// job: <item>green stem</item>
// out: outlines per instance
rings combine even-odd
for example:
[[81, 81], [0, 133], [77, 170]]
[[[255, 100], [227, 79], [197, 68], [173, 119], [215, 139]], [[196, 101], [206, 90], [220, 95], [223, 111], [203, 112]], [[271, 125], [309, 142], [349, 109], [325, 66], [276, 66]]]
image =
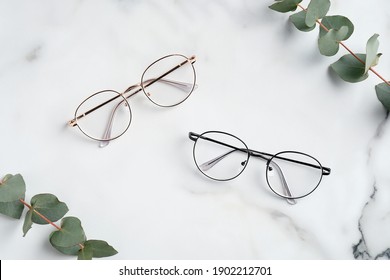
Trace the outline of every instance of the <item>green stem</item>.
[[[339, 44], [345, 49], [356, 59], [364, 65], [365, 65], [365, 62], [358, 57], [353, 51], [342, 42], [340, 40]], [[390, 86], [390, 81], [387, 80], [382, 76], [372, 67], [370, 67], [369, 70], [373, 73], [380, 79], [389, 86]], [[321, 21], [317, 19], [316, 21], [322, 29], [323, 29], [327, 32], [329, 32], [329, 30]], [[306, 10], [302, 5], [298, 4], [298, 8], [299, 6], [303, 11], [307, 12], [307, 8]]]
[[61, 227], [60, 227], [55, 224], [42, 214], [37, 211], [38, 210], [33, 209], [31, 205], [30, 205], [22, 199], [19, 199], [19, 201], [27, 207], [48, 223], [54, 227], [58, 230], [61, 230]]
[[[31, 210], [48, 223], [54, 227], [58, 230], [62, 230], [62, 228], [57, 225], [50, 220], [42, 214], [36, 210], [29, 204], [22, 199], [20, 199], [18, 200], [28, 208]], [[84, 245], [79, 243], [78, 245], [82, 251], [83, 248], [84, 250]]]

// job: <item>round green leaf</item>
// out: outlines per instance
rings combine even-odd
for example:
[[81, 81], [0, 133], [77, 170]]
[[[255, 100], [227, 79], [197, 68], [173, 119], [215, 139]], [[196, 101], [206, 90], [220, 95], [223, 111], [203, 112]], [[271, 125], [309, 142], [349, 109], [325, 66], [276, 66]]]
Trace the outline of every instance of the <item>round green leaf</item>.
[[306, 17], [306, 13], [305, 11], [301, 11], [299, 12], [294, 14], [290, 16], [290, 20], [298, 30], [306, 32], [312, 31], [315, 27], [315, 25], [311, 26], [312, 27], [307, 26], [305, 22]]
[[380, 101], [387, 110], [390, 111], [390, 87], [389, 85], [385, 83], [380, 83], [382, 84], [379, 84], [375, 87], [377, 96]]
[[77, 217], [67, 217], [62, 219], [61, 226], [61, 230], [57, 231], [51, 233], [50, 237], [50, 241], [51, 245], [59, 251], [65, 254], [72, 255], [78, 255], [78, 251], [81, 249], [80, 244], [82, 245], [86, 240], [86, 237], [80, 221]]
[[310, 27], [316, 24], [316, 21], [324, 17], [325, 17], [329, 10], [330, 6], [331, 5], [330, 0], [311, 0], [307, 8], [307, 12], [305, 22], [306, 25]]
[[274, 0], [277, 2], [268, 7], [269, 8], [276, 11], [284, 13], [296, 10], [299, 3], [300, 3], [304, 0]]
[[[347, 54], [342, 57], [336, 62], [331, 65], [331, 68], [345, 81], [353, 83], [359, 82], [364, 80], [368, 77], [368, 73], [365, 73], [365, 64], [356, 59], [355, 57], [350, 54]], [[360, 60], [365, 61], [367, 56], [364, 54], [357, 54], [357, 56]]]
[[339, 49], [339, 42], [342, 41], [348, 32], [348, 27], [346, 26], [342, 26], [339, 30], [331, 29], [326, 35], [319, 38], [318, 41], [318, 46], [321, 54], [327, 56], [331, 56], [336, 55]]
[[17, 201], [9, 202], [0, 202], [0, 213], [1, 213], [12, 218], [19, 219], [20, 219], [24, 209], [24, 205], [18, 200]]
[[25, 183], [22, 176], [19, 174], [13, 175], [7, 174], [2, 180], [0, 186], [0, 202], [14, 202], [20, 199], [24, 199], [25, 195], [26, 189]]
[[[342, 41], [346, 40], [353, 34], [354, 30], [354, 26], [352, 22], [347, 18], [343, 16], [336, 15], [334, 16], [326, 16], [322, 19], [321, 23], [329, 30], [339, 30], [344, 26], [348, 27], [348, 32], [345, 36], [344, 38], [340, 39], [340, 41]], [[326, 35], [328, 32], [322, 28], [320, 28], [319, 38], [320, 36], [320, 38]]]
[[[32, 210], [35, 210], [53, 222], [57, 221], [63, 217], [67, 213], [69, 209], [65, 203], [59, 201], [57, 197], [51, 194], [39, 194], [32, 197], [31, 202]], [[33, 211], [32, 218], [32, 222], [39, 224], [49, 224], [37, 214]]]

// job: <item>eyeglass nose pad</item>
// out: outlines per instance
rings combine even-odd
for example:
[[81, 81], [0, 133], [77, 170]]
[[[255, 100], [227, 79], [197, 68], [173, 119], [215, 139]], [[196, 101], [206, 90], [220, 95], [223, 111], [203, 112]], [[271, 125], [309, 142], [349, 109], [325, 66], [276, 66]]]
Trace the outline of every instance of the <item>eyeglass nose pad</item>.
[[241, 162], [241, 166], [245, 166], [247, 162], [247, 160]]

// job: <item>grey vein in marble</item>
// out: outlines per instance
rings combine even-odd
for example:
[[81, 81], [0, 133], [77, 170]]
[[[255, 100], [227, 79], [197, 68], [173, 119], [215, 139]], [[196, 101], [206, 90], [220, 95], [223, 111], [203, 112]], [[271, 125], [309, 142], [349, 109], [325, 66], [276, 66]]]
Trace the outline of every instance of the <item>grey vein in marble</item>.
[[42, 46], [38, 46], [34, 48], [25, 56], [25, 58], [28, 62], [32, 62], [36, 60], [40, 55], [41, 49], [42, 51]]
[[[376, 182], [374, 182], [372, 194], [370, 195], [369, 199], [363, 207], [362, 214], [359, 219], [358, 227], [361, 237], [358, 243], [352, 246], [353, 254], [355, 259], [369, 260], [376, 259], [390, 259], [390, 248], [383, 249], [383, 251], [379, 253], [373, 253], [370, 247], [369, 242], [366, 237], [366, 229], [364, 220], [370, 215], [372, 215], [369, 210], [370, 207], [375, 206], [376, 198], [378, 194], [378, 186]], [[381, 139], [385, 132], [385, 126], [389, 118], [389, 112], [387, 112], [384, 120], [379, 124], [375, 134], [371, 142], [375, 142]], [[373, 149], [376, 148], [375, 144], [372, 144], [369, 149], [368, 154], [368, 165], [371, 162]]]

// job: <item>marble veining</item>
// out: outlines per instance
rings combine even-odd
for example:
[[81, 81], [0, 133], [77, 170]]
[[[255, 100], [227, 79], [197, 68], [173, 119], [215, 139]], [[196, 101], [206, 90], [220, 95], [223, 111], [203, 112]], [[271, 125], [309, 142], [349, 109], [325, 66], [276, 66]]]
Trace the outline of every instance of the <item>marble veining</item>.
[[[376, 197], [381, 194], [378, 194], [378, 187], [377, 183], [374, 178], [373, 190], [368, 200], [362, 209], [362, 213], [360, 217], [358, 226], [361, 238], [357, 244], [353, 246], [353, 254], [356, 259], [389, 259], [390, 247], [385, 246], [390, 246], [388, 242], [384, 244], [385, 247], [381, 246], [379, 248], [375, 248], [374, 252], [371, 252], [370, 247], [371, 240], [365, 236], [365, 230], [373, 230], [377, 231], [382, 234], [386, 235], [388, 231], [382, 231], [381, 227], [373, 228], [371, 224], [366, 225], [366, 221], [370, 220], [370, 216], [374, 217], [381, 214], [375, 211]], [[368, 151], [368, 167], [370, 164], [372, 159], [371, 156], [372, 150], [377, 148], [375, 144], [377, 141], [381, 141], [383, 136], [386, 132], [386, 125], [388, 124], [389, 114], [388, 112], [384, 119], [378, 126], [376, 133], [371, 141], [371, 145]], [[385, 215], [389, 215], [390, 211], [390, 206], [384, 209], [387, 211]], [[386, 222], [386, 218], [382, 220]], [[382, 188], [386, 186], [381, 186]]]
[[363, 224], [364, 224], [363, 220], [368, 218], [364, 216], [366, 215], [370, 215], [365, 212], [366, 207], [369, 207], [371, 203], [375, 203], [375, 197], [377, 192], [377, 188], [374, 184], [374, 189], [373, 193], [370, 197], [370, 201], [367, 202], [362, 212], [362, 216], [359, 220], [359, 231], [362, 237], [361, 238], [358, 243], [352, 247], [353, 249], [353, 254], [355, 259], [371, 260], [374, 259], [376, 260], [381, 259], [390, 259], [390, 248], [387, 248], [381, 252], [372, 254], [371, 252], [370, 254], [370, 247], [367, 243], [364, 234]]

